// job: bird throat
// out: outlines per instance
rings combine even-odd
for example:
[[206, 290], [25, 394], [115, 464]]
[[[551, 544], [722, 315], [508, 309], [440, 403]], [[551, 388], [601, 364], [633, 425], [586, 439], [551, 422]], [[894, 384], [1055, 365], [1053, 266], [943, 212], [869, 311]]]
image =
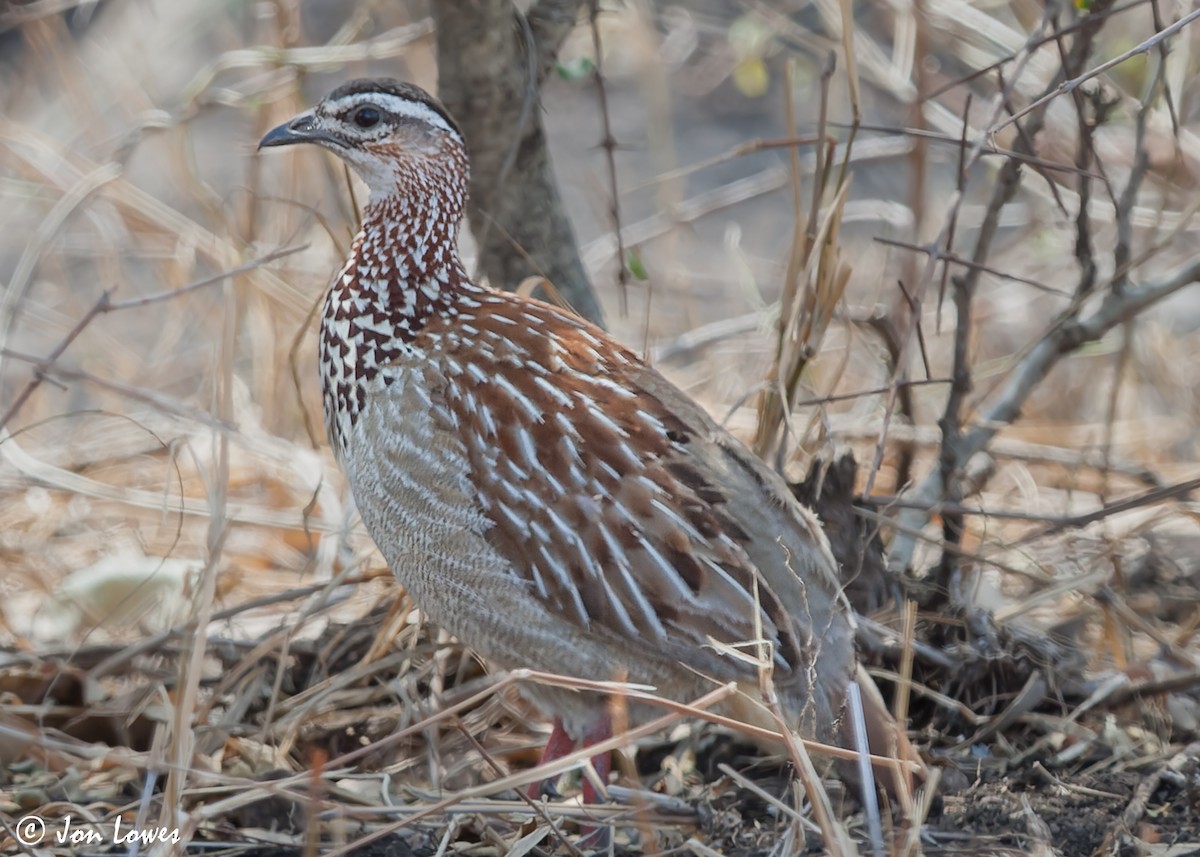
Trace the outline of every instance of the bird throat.
[[466, 294], [483, 291], [468, 280], [456, 248], [465, 197], [465, 183], [430, 182], [411, 176], [391, 195], [371, 198], [364, 210], [362, 228], [356, 237], [345, 265], [333, 280], [326, 298], [319, 337], [319, 352], [326, 425], [332, 446], [339, 457], [346, 452], [351, 432], [366, 403], [370, 389], [377, 383], [391, 383], [391, 373], [380, 374], [385, 367], [422, 360], [423, 332], [432, 320], [448, 321], [455, 316]]

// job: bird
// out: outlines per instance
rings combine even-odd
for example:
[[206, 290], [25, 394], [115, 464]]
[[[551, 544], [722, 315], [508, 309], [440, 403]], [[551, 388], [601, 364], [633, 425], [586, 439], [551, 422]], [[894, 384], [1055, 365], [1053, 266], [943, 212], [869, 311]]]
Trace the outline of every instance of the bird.
[[[344, 160], [370, 191], [348, 257], [331, 281], [321, 314], [318, 353], [327, 434], [367, 530], [396, 577], [426, 618], [497, 667], [651, 685], [660, 696], [686, 703], [726, 683], [737, 687], [722, 709], [735, 718], [776, 730], [763, 699], [761, 678], [766, 668], [789, 726], [805, 737], [844, 745], [847, 688], [865, 675], [856, 662], [854, 617], [841, 592], [837, 567], [817, 516], [794, 498], [785, 481], [654, 367], [605, 332], [560, 306], [477, 283], [467, 273], [457, 245], [469, 183], [468, 145], [458, 123], [435, 97], [411, 83], [385, 78], [352, 80], [262, 138], [259, 149], [313, 143]], [[612, 736], [610, 707], [601, 693], [530, 683], [520, 692], [554, 721], [543, 759], [549, 761]], [[876, 691], [868, 696], [872, 750], [916, 758]], [[654, 716], [649, 704], [633, 702], [627, 714], [634, 723]], [[604, 780], [611, 764], [599, 754], [592, 762]]]

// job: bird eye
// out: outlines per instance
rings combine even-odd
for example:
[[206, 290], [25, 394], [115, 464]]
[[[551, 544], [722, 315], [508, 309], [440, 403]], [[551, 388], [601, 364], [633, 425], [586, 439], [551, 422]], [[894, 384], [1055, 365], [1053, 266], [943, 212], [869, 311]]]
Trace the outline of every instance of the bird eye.
[[352, 116], [354, 123], [361, 128], [369, 128], [378, 124], [382, 118], [379, 110], [372, 106], [364, 106], [357, 109]]

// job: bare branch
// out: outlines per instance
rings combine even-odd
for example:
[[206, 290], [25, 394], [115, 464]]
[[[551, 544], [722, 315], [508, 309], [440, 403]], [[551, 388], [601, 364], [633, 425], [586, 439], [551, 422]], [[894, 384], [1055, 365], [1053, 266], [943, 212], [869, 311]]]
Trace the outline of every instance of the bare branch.
[[615, 154], [617, 142], [613, 134], [606, 85], [603, 70], [602, 45], [599, 24], [600, 7], [599, 0], [590, 0], [589, 22], [595, 58], [594, 80], [602, 122], [603, 136], [600, 145], [605, 152], [609, 182], [610, 204], [610, 216], [617, 247], [618, 283], [622, 315], [627, 313], [627, 291], [629, 275], [625, 248], [623, 244]]
[[[1096, 341], [1115, 326], [1129, 320], [1153, 304], [1200, 280], [1200, 256], [1179, 268], [1163, 280], [1121, 293], [1109, 291], [1098, 309], [1086, 318], [1076, 319], [1069, 313], [1055, 323], [1016, 365], [1004, 383], [981, 409], [973, 427], [966, 431], [951, 447], [952, 463], [959, 468], [974, 455], [983, 450], [999, 430], [1017, 417], [1024, 402], [1054, 365], [1063, 357], [1089, 342]], [[927, 511], [907, 509], [898, 516], [898, 534], [889, 553], [889, 565], [894, 571], [908, 568], [916, 541], [908, 534], [920, 530], [928, 516]], [[932, 507], [941, 501], [945, 489], [941, 472], [935, 470], [913, 490], [904, 495], [906, 500]]]
[[1022, 118], [1033, 111], [1042, 108], [1058, 96], [1072, 91], [1088, 81], [1102, 74], [1112, 68], [1139, 54], [1147, 52], [1167, 38], [1180, 31], [1194, 21], [1200, 18], [1200, 9], [1196, 9], [1173, 24], [1156, 33], [1136, 46], [1088, 71], [1064, 82], [1023, 109], [992, 128], [993, 133]]

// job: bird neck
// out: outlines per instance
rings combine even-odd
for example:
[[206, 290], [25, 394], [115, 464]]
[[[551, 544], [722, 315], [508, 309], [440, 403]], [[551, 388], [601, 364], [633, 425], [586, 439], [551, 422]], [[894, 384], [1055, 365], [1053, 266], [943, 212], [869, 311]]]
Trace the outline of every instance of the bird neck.
[[331, 285], [324, 309], [319, 347], [328, 429], [336, 450], [344, 451], [349, 432], [365, 403], [366, 392], [382, 368], [414, 355], [419, 345], [417, 338], [433, 319], [452, 319], [485, 290], [470, 281], [459, 256], [457, 242], [466, 196], [465, 159], [462, 169], [450, 169], [443, 176], [397, 166], [397, 182], [388, 193], [373, 189], [363, 212], [362, 227], [353, 244], [345, 265]]
[[370, 197], [364, 209], [362, 227], [341, 276], [333, 284], [331, 300], [340, 306], [340, 316], [370, 320], [370, 325], [403, 341], [412, 341], [434, 316], [456, 314], [462, 296], [482, 291], [468, 277], [458, 252], [458, 237], [467, 195], [468, 177], [466, 155], [457, 147], [444, 149], [438, 158], [424, 158], [419, 161], [397, 160], [387, 181], [372, 182]]
[[353, 245], [346, 273], [353, 276], [344, 296], [375, 315], [385, 315], [396, 321], [398, 336], [414, 335], [424, 327], [431, 314], [453, 310], [455, 296], [469, 280], [458, 252], [458, 239], [462, 208], [438, 193], [425, 194], [418, 192], [372, 197], [364, 209], [362, 227]]

